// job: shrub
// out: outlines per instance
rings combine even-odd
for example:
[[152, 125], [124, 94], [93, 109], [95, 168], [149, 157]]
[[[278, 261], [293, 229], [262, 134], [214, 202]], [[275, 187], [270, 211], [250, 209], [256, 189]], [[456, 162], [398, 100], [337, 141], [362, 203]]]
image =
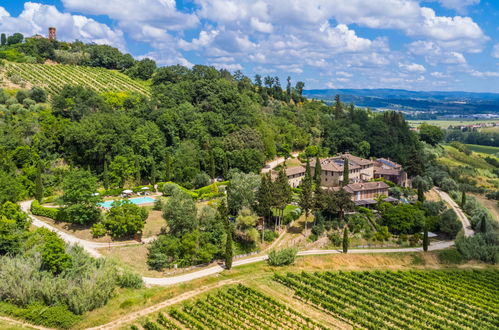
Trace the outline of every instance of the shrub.
[[264, 231], [264, 241], [267, 242], [271, 242], [275, 240], [278, 236], [278, 235], [279, 234], [272, 230], [268, 230], [268, 229]]
[[333, 246], [340, 246], [342, 242], [342, 238], [341, 237], [338, 233], [334, 232], [335, 233], [331, 233], [328, 237], [331, 242]]
[[135, 289], [142, 288], [144, 285], [142, 278], [137, 274], [132, 272], [126, 271], [123, 272], [118, 274], [117, 279], [117, 283], [120, 287], [125, 288], [133, 288]]
[[451, 209], [446, 210], [441, 216], [439, 224], [439, 231], [445, 234], [451, 238], [454, 238], [462, 228], [462, 224], [458, 219], [456, 213]]
[[92, 226], [90, 230], [94, 238], [102, 237], [107, 234], [107, 230], [105, 226], [102, 222], [98, 222], [93, 225]]
[[268, 264], [271, 266], [283, 266], [292, 264], [295, 260], [297, 255], [298, 250], [295, 248], [285, 248], [281, 250], [274, 250], [269, 253], [268, 258]]
[[461, 237], [456, 240], [456, 246], [458, 250], [463, 256], [466, 260], [480, 260], [485, 262], [494, 263], [498, 263], [499, 253], [499, 249], [497, 235], [494, 233], [477, 233], [473, 236], [467, 237]]
[[56, 220], [57, 220], [61, 217], [59, 216], [60, 210], [57, 208], [50, 208], [41, 206], [38, 201], [37, 202], [36, 200], [32, 202], [30, 212], [34, 215], [41, 216], [49, 218]]
[[68, 310], [67, 306], [62, 305], [48, 306], [39, 303], [29, 305], [23, 308], [4, 302], [0, 302], [0, 312], [3, 314], [7, 314], [15, 317], [24, 319], [36, 324], [48, 327], [63, 329], [71, 328], [80, 318], [72, 312]]

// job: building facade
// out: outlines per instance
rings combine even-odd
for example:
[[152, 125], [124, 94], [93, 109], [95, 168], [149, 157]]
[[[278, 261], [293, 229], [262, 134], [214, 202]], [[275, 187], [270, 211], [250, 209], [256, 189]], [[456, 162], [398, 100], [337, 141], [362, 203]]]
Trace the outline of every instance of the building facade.
[[[348, 160], [349, 176], [349, 183], [356, 183], [370, 180], [374, 178], [374, 161], [355, 156], [348, 153], [344, 153], [334, 157], [320, 159], [321, 170], [321, 186], [328, 187], [335, 187], [343, 184], [343, 180], [344, 162]], [[313, 174], [316, 166], [316, 161], [314, 158], [310, 164]]]

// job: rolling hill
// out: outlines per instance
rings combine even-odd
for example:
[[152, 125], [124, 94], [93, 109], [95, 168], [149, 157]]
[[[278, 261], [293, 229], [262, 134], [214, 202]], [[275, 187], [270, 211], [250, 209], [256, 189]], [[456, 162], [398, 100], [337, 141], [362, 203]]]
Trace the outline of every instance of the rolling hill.
[[146, 83], [132, 79], [126, 75], [117, 71], [93, 67], [56, 64], [40, 64], [18, 63], [7, 62], [2, 66], [0, 66], [0, 71], [3, 75], [2, 86], [18, 86], [23, 87], [39, 86], [45, 88], [49, 94], [56, 94], [61, 90], [64, 85], [80, 85], [89, 87], [100, 93], [113, 91], [130, 92], [138, 93], [144, 95], [150, 95], [150, 89]]

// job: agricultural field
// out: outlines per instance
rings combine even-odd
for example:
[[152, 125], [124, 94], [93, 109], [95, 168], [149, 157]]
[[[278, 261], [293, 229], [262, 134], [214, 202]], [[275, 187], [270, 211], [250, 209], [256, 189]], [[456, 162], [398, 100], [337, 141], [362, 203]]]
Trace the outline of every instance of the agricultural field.
[[80, 66], [64, 65], [60, 64], [54, 65], [19, 63], [13, 63], [7, 62], [2, 70], [0, 66], [0, 71], [3, 71], [6, 78], [16, 85], [25, 85], [25, 87], [38, 86], [45, 88], [49, 94], [56, 94], [66, 85], [80, 85], [89, 87], [100, 93], [109, 92], [132, 92], [144, 95], [150, 95], [150, 89], [145, 83], [132, 79], [126, 75], [119, 72], [100, 68]]
[[487, 146], [470, 144], [466, 144], [466, 147], [471, 150], [475, 152], [480, 153], [492, 155], [499, 157], [499, 147]]
[[461, 175], [468, 177], [477, 182], [477, 186], [483, 187], [487, 189], [492, 189], [497, 186], [499, 182], [496, 176], [493, 172], [495, 168], [493, 165], [485, 161], [484, 156], [493, 157], [493, 155], [474, 152], [470, 154], [466, 154], [449, 145], [443, 145], [444, 151], [437, 160], [438, 163], [453, 168], [461, 168], [462, 172]]
[[418, 127], [422, 124], [425, 123], [431, 125], [438, 126], [444, 129], [448, 128], [449, 126], [472, 125], [483, 123], [495, 123], [499, 121], [499, 119], [494, 119], [488, 120], [480, 119], [478, 120], [409, 120], [407, 121], [411, 127]]
[[455, 328], [494, 329], [499, 328], [499, 270], [459, 270], [447, 271], [385, 271], [300, 273], [274, 274], [274, 280], [292, 289], [296, 298], [324, 312], [332, 315], [355, 327], [374, 329], [386, 328], [395, 329], [428, 329]]
[[[260, 292], [243, 285], [238, 285], [220, 290], [202, 299], [198, 299], [179, 308], [173, 308], [169, 310], [169, 316], [174, 319], [184, 327], [202, 329], [208, 328], [219, 329], [233, 329], [240, 328], [253, 329], [257, 328], [264, 329], [268, 328], [291, 329], [327, 329], [314, 320]], [[159, 314], [158, 323], [168, 328], [173, 327], [175, 323], [167, 318], [163, 314]]]

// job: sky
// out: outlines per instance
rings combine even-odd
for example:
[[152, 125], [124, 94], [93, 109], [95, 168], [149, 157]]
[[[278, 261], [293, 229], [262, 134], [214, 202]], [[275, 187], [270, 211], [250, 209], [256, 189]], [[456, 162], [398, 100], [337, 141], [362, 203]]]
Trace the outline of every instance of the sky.
[[78, 40], [112, 45], [138, 58], [152, 58], [161, 66], [179, 64], [190, 66], [197, 64], [211, 65], [232, 71], [240, 70], [252, 79], [255, 74], [279, 76], [283, 83], [289, 75], [293, 82], [304, 81], [307, 89], [336, 88], [399, 88], [413, 90], [443, 90], [486, 92], [499, 92], [499, 0], [215, 0], [59, 0], [43, 1], [0, 0], [0, 32], [9, 34], [20, 32], [27, 36], [38, 34], [46, 35], [49, 26], [56, 26], [59, 40], [69, 41]]

